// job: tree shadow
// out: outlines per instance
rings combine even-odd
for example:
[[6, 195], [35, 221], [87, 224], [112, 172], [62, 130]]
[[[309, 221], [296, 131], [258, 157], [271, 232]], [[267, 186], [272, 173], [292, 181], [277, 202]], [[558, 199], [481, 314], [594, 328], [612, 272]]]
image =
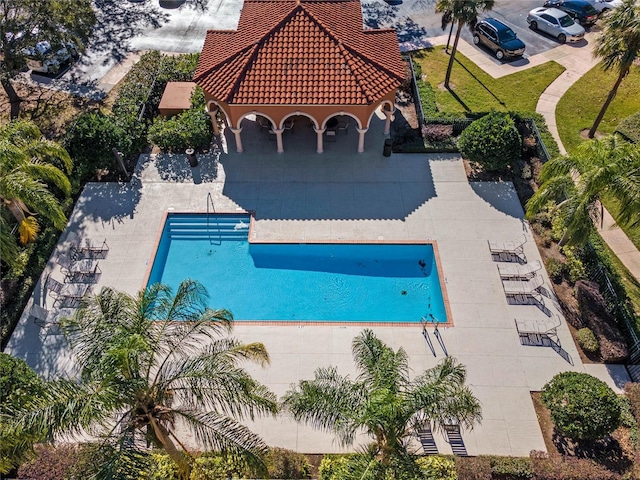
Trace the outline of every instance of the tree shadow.
[[619, 441], [611, 436], [601, 439], [593, 441], [574, 441], [562, 436], [555, 428], [551, 439], [561, 455], [567, 455], [592, 460], [608, 469], [619, 473], [623, 473], [627, 472], [633, 463], [632, 459], [627, 455]]
[[[473, 78], [477, 81], [479, 85], [483, 87], [501, 106], [506, 107], [506, 103], [493, 93], [482, 81], [475, 75], [464, 65], [457, 59], [455, 59], [455, 62], [469, 74]], [[462, 101], [461, 103], [465, 109], [469, 109]], [[449, 89], [448, 90], [453, 94], [453, 90]], [[457, 101], [458, 99], [457, 95], [456, 97]]]
[[165, 153], [158, 155], [149, 155], [138, 163], [136, 170], [139, 174], [152, 164], [162, 181], [183, 183], [182, 182], [206, 183], [212, 182], [218, 179], [218, 168], [220, 151], [197, 155], [198, 163], [198, 167], [191, 167], [186, 154]]

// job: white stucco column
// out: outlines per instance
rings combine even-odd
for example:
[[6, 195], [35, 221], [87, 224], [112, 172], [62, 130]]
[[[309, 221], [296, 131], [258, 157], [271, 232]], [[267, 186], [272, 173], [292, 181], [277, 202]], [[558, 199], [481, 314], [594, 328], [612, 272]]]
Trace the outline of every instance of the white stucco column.
[[393, 114], [396, 110], [394, 106], [393, 110], [388, 110], [385, 108], [381, 109], [386, 118], [385, 119], [384, 134], [387, 135], [390, 133], [390, 124], [394, 119], [394, 118]]
[[215, 136], [219, 135], [219, 127], [217, 117], [218, 109], [217, 105], [210, 110], [206, 110], [210, 117], [214, 133]]
[[313, 128], [317, 135], [317, 153], [323, 153], [323, 135], [327, 128], [319, 129], [314, 126]]
[[368, 128], [360, 129], [362, 128], [358, 128], [356, 129], [359, 135], [358, 144], [358, 153], [360, 153], [364, 152], [364, 144], [365, 134], [368, 130]]
[[277, 153], [282, 153], [284, 152], [283, 145], [283, 136], [284, 128], [277, 129], [273, 128], [272, 130], [276, 135], [277, 149]]
[[230, 127], [231, 132], [234, 134], [237, 148], [236, 148], [238, 153], [242, 153], [243, 151], [242, 143], [240, 134], [242, 130], [242, 127], [238, 128], [236, 128]]

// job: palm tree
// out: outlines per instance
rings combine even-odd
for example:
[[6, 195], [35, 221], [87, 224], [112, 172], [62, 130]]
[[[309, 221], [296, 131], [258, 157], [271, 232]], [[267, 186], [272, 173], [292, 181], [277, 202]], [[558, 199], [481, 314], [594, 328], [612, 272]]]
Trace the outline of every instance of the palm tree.
[[560, 157], [550, 160], [543, 166], [540, 176], [541, 186], [527, 203], [527, 216], [530, 217], [540, 211], [551, 202], [556, 202], [555, 210], [563, 218], [566, 230], [559, 244], [585, 244], [593, 227], [593, 223], [602, 218], [602, 197], [611, 196], [618, 200], [621, 206], [620, 214], [617, 220], [620, 225], [640, 225], [640, 147], [624, 141], [618, 136], [610, 136], [599, 140], [592, 140], [579, 146], [574, 155]]
[[[72, 162], [67, 152], [57, 143], [44, 139], [38, 127], [34, 123], [23, 121], [14, 121], [0, 128], [0, 208], [9, 212], [18, 223], [21, 243], [34, 241], [40, 228], [34, 215], [38, 214], [49, 219], [57, 229], [62, 230], [66, 224], [66, 218], [59, 201], [49, 188], [48, 184], [54, 185], [66, 196], [70, 196], [71, 186], [66, 175], [71, 172]], [[0, 254], [4, 260], [8, 260], [15, 251], [16, 243], [8, 228], [10, 216], [3, 215], [2, 226], [2, 250]]]
[[623, 0], [623, 4], [607, 15], [604, 20], [603, 34], [596, 41], [596, 47], [593, 54], [602, 60], [605, 72], [614, 69], [618, 72], [618, 76], [588, 134], [588, 138], [593, 138], [611, 102], [614, 98], [621, 83], [629, 72], [631, 67], [640, 54], [640, 4], [633, 0]]
[[352, 341], [353, 358], [359, 374], [355, 380], [339, 375], [335, 367], [320, 368], [315, 371], [315, 379], [301, 382], [285, 394], [283, 406], [297, 420], [335, 434], [342, 445], [352, 445], [358, 432], [363, 429], [375, 440], [367, 450], [379, 466], [393, 469], [407, 467], [408, 443], [416, 428], [427, 421], [433, 421], [438, 428], [453, 420], [468, 429], [481, 420], [480, 404], [465, 384], [466, 373], [465, 368], [450, 357], [413, 379], [409, 378], [408, 356], [402, 347], [396, 352], [379, 340], [371, 330], [366, 329]]
[[438, 0], [436, 4], [436, 12], [443, 13], [443, 27], [450, 22], [454, 23], [457, 22], [457, 29], [447, 70], [444, 85], [448, 90], [451, 73], [460, 36], [463, 27], [466, 23], [472, 28], [477, 22], [477, 18], [480, 11], [485, 12], [491, 10], [494, 4], [494, 0]]
[[69, 340], [80, 375], [78, 380], [61, 379], [47, 384], [45, 395], [13, 415], [12, 428], [18, 430], [35, 426], [52, 434], [76, 434], [86, 431], [102, 438], [101, 444], [108, 453], [105, 464], [101, 466], [98, 478], [118, 478], [119, 472], [133, 470], [146, 451], [134, 437], [141, 432], [149, 445], [163, 449], [177, 464], [182, 478], [189, 478], [192, 463], [189, 452], [178, 436], [180, 431], [189, 431], [202, 447], [242, 456], [258, 461], [267, 449], [259, 437], [238, 421], [264, 414], [275, 414], [278, 409], [276, 396], [252, 378], [240, 365], [244, 360], [266, 365], [270, 360], [262, 343], [243, 344], [232, 338], [218, 336], [231, 332], [232, 314], [225, 310], [212, 310], [206, 306], [208, 295], [204, 287], [196, 281], [184, 280], [174, 295], [166, 285], [154, 284], [134, 297], [106, 287], [97, 295], [86, 299], [74, 317], [62, 322], [63, 331]]

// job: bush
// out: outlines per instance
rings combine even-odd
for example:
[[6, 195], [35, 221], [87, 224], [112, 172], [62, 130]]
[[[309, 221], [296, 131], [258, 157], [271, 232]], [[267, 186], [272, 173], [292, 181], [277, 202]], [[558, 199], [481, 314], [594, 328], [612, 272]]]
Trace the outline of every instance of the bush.
[[493, 480], [526, 480], [532, 478], [532, 471], [530, 459], [525, 457], [508, 457], [492, 456], [490, 459], [491, 471]]
[[325, 455], [322, 459], [319, 468], [319, 480], [338, 480], [345, 477], [347, 466], [352, 455]]
[[243, 461], [229, 457], [224, 456], [218, 453], [209, 452], [196, 457], [190, 477], [190, 480], [215, 480], [231, 478], [236, 479], [262, 477], [265, 472], [253, 472]]
[[435, 93], [430, 83], [426, 82], [421, 79], [421, 75], [416, 74], [416, 83], [418, 93], [419, 93], [422, 110], [423, 115], [428, 118], [434, 116], [438, 114], [436, 99]]
[[560, 260], [556, 258], [551, 257], [546, 260], [546, 265], [547, 272], [550, 278], [554, 283], [559, 284], [563, 281], [566, 269], [566, 265]]
[[118, 124], [114, 117], [105, 115], [100, 112], [80, 114], [76, 119], [74, 125], [66, 135], [63, 144], [74, 160], [74, 179], [77, 184], [76, 189], [85, 182], [93, 177], [98, 169], [114, 170], [119, 168], [112, 152], [113, 148], [126, 154], [131, 153], [131, 140], [126, 130]]
[[458, 480], [491, 480], [492, 477], [490, 460], [486, 457], [455, 457], [456, 472], [458, 476]]
[[573, 284], [579, 280], [586, 278], [586, 270], [584, 265], [579, 256], [579, 252], [577, 248], [573, 246], [565, 246], [562, 247], [562, 252], [565, 256], [566, 260], [566, 271], [570, 282]]
[[438, 141], [443, 141], [453, 136], [453, 125], [430, 124], [426, 124], [422, 126], [422, 134], [425, 139], [431, 142]]
[[580, 280], [576, 284], [576, 295], [580, 309], [581, 316], [584, 324], [592, 330], [598, 340], [601, 358], [604, 363], [620, 363], [627, 359], [629, 354], [627, 345], [624, 337], [607, 308], [607, 304], [600, 292], [597, 283]]
[[311, 478], [311, 467], [306, 457], [302, 454], [289, 450], [281, 448], [271, 448], [265, 459], [268, 471], [268, 475], [270, 479], [302, 479]]
[[78, 462], [82, 454], [79, 445], [63, 444], [58, 446], [44, 445], [35, 445], [35, 452], [36, 456], [28, 462], [21, 465], [18, 470], [18, 479], [33, 480], [31, 479], [46, 480], [67, 480], [75, 477], [73, 474], [75, 464]]
[[615, 132], [620, 134], [628, 140], [634, 143], [640, 144], [640, 112], [636, 112], [636, 113], [622, 120], [616, 129]]
[[508, 114], [493, 112], [473, 122], [462, 133], [458, 142], [460, 153], [469, 160], [482, 166], [486, 171], [503, 171], [513, 164], [520, 157], [521, 147], [521, 139], [513, 121]]
[[599, 351], [599, 346], [598, 341], [594, 333], [588, 328], [586, 327], [581, 329], [576, 332], [576, 339], [579, 345], [584, 352], [593, 354]]
[[573, 372], [564, 372], [557, 375], [543, 387], [541, 398], [544, 404], [550, 411], [552, 419], [557, 430], [564, 436], [574, 440], [596, 440], [609, 434], [619, 426], [621, 413], [619, 402], [613, 390], [604, 382], [588, 374]]
[[180, 152], [188, 148], [195, 148], [209, 144], [213, 132], [210, 117], [201, 107], [197, 109], [190, 109], [174, 117], [166, 119], [161, 117], [154, 120], [153, 125], [149, 128], [148, 137], [148, 141], [158, 146], [164, 151]]
[[423, 475], [423, 480], [458, 480], [456, 469], [455, 461], [451, 458], [437, 455], [439, 456], [427, 456], [419, 457], [416, 461]]

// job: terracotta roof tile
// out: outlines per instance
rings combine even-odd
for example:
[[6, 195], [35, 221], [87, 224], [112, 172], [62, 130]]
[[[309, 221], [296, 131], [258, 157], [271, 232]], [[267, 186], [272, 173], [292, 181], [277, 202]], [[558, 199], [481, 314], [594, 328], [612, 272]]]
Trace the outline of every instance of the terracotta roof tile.
[[395, 30], [381, 30], [363, 31], [360, 2], [351, 0], [300, 1], [280, 0], [247, 0], [244, 4], [237, 31], [208, 31], [195, 78], [196, 83], [219, 100], [234, 104], [364, 104], [371, 103], [399, 85], [404, 73]]

